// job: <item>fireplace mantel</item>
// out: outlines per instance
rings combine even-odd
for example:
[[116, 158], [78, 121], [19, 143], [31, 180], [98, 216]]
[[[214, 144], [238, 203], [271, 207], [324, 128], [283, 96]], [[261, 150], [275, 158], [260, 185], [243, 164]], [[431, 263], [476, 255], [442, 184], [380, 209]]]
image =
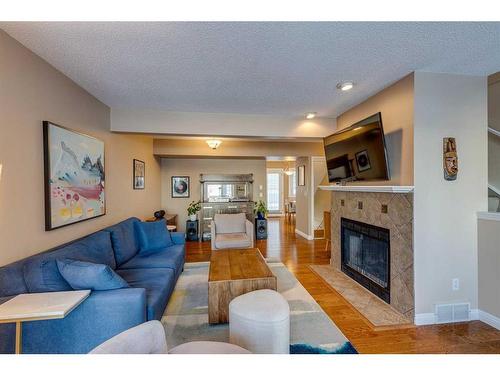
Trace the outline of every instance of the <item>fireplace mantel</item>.
[[353, 185], [320, 185], [319, 187], [321, 190], [336, 191], [352, 192], [385, 193], [410, 193], [414, 191], [414, 186], [403, 186], [387, 185], [375, 186]]

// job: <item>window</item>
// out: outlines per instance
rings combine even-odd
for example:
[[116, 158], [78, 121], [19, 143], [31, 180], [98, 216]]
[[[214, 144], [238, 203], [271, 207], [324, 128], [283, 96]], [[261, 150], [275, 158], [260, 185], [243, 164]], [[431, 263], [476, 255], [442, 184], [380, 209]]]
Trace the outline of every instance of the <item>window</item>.
[[296, 188], [297, 184], [296, 177], [296, 173], [294, 170], [294, 173], [290, 175], [289, 176], [289, 197], [296, 197]]

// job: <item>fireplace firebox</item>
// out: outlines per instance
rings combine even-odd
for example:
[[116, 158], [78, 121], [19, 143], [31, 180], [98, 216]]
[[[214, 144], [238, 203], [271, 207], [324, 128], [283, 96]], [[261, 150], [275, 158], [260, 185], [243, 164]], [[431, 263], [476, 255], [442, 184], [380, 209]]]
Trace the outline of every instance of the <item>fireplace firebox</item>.
[[390, 304], [390, 230], [345, 218], [341, 218], [341, 270], [350, 277], [379, 297], [386, 302]]

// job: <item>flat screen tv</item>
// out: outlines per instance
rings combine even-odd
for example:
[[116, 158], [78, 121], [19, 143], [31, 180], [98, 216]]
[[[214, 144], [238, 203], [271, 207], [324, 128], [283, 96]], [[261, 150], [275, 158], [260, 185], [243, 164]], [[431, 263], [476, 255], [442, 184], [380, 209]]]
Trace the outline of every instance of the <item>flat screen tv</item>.
[[389, 168], [384, 136], [381, 113], [380, 112], [367, 118], [329, 136], [324, 139], [324, 147], [328, 172], [328, 177], [330, 182], [354, 181], [378, 181], [390, 179]]

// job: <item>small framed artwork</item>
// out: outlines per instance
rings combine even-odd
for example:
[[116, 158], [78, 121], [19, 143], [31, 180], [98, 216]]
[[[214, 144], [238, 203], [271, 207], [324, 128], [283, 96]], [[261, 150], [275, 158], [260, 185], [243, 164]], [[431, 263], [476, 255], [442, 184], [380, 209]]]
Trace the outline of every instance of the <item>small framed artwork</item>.
[[144, 161], [133, 159], [133, 189], [140, 190], [144, 189], [145, 187], [145, 165]]
[[305, 166], [303, 165], [297, 167], [297, 185], [300, 186], [305, 186]]
[[371, 166], [367, 150], [363, 150], [355, 154], [355, 155], [358, 171], [361, 172], [371, 169]]
[[171, 194], [172, 198], [189, 198], [190, 196], [190, 185], [189, 176], [172, 176], [171, 181]]
[[105, 198], [105, 165], [104, 142], [91, 136], [74, 131], [47, 121], [43, 121], [44, 165], [45, 207], [45, 230], [48, 231], [105, 215], [106, 211]]

